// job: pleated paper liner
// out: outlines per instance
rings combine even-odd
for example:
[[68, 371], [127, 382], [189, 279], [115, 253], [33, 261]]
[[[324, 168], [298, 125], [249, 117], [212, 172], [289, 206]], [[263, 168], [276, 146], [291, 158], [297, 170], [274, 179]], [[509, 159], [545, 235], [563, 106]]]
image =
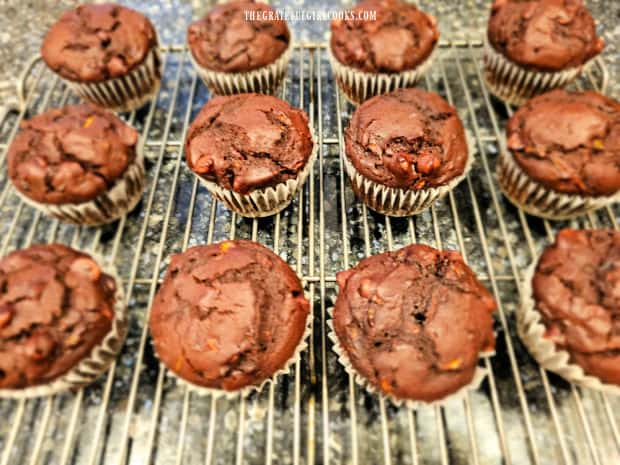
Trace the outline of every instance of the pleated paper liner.
[[362, 175], [349, 160], [345, 153], [343, 156], [344, 166], [352, 185], [354, 191], [359, 200], [375, 211], [384, 215], [400, 217], [415, 215], [427, 209], [436, 201], [455, 188], [470, 173], [475, 157], [475, 142], [467, 130], [466, 135], [468, 150], [468, 156], [464, 170], [462, 174], [454, 178], [447, 184], [437, 187], [432, 187], [415, 190], [389, 187], [371, 180]]
[[[242, 397], [246, 397], [255, 392], [259, 393], [267, 386], [271, 384], [276, 385], [281, 376], [289, 374], [292, 368], [301, 358], [301, 353], [308, 347], [308, 341], [311, 331], [313, 314], [310, 308], [306, 319], [304, 332], [292, 355], [285, 363], [282, 368], [278, 370], [270, 377], [255, 385], [249, 385], [237, 390], [229, 391], [222, 389], [205, 387], [186, 380], [177, 375], [171, 370], [167, 369], [167, 375], [176, 381], [177, 385], [184, 386], [192, 392], [200, 396], [212, 396], [216, 398], [225, 398], [230, 400]], [[153, 351], [157, 358], [157, 352], [154, 346]]]
[[388, 93], [400, 88], [413, 87], [424, 75], [430, 68], [437, 53], [437, 45], [428, 57], [421, 63], [411, 70], [407, 70], [396, 73], [371, 73], [358, 70], [340, 63], [331, 50], [331, 46], [327, 47], [329, 60], [338, 85], [350, 102], [357, 105], [374, 96]]
[[[333, 342], [332, 350], [336, 353], [339, 362], [348, 374], [352, 376], [357, 385], [372, 395], [385, 398], [397, 406], [404, 406], [410, 409], [416, 409], [419, 405], [432, 406], [445, 406], [456, 400], [464, 400], [470, 392], [477, 391], [481, 385], [488, 373], [486, 369], [478, 365], [475, 370], [472, 380], [461, 388], [445, 397], [432, 401], [426, 401], [400, 398], [382, 391], [369, 382], [364, 376], [357, 372], [350, 361], [345, 349], [341, 345], [333, 326], [333, 307], [329, 307], [328, 312], [331, 318], [327, 321], [328, 331], [327, 337]], [[480, 353], [480, 358], [489, 358], [493, 356], [494, 352]]]
[[46, 214], [64, 222], [80, 225], [99, 225], [113, 222], [132, 210], [140, 200], [144, 189], [145, 179], [143, 152], [143, 145], [140, 140], [136, 145], [136, 156], [134, 160], [126, 169], [122, 177], [118, 179], [110, 189], [100, 194], [92, 200], [75, 204], [68, 203], [64, 204], [47, 204], [35, 201], [21, 193], [18, 189], [14, 189], [17, 194], [24, 202]]
[[252, 218], [264, 217], [274, 215], [286, 208], [292, 201], [298, 190], [302, 188], [312, 168], [317, 156], [318, 148], [317, 139], [312, 128], [310, 128], [313, 145], [312, 152], [303, 169], [298, 173], [297, 177], [268, 188], [256, 189], [247, 194], [241, 194], [229, 189], [224, 188], [215, 183], [195, 174], [198, 178], [207, 188], [213, 196], [223, 203], [231, 210], [242, 216]]
[[160, 87], [162, 71], [162, 62], [158, 46], [154, 46], [150, 51], [144, 61], [126, 75], [98, 82], [82, 83], [61, 78], [76, 94], [86, 101], [115, 112], [124, 112], [137, 109], [156, 96]]
[[496, 171], [500, 188], [510, 202], [532, 215], [552, 220], [562, 220], [576, 217], [614, 203], [620, 200], [620, 192], [610, 196], [601, 196], [595, 197], [561, 193], [554, 191], [531, 179], [518, 165], [513, 156], [504, 147], [498, 159]]
[[251, 71], [245, 72], [228, 72], [214, 71], [202, 66], [194, 59], [193, 55], [190, 50], [189, 55], [194, 68], [199, 76], [211, 92], [220, 95], [229, 95], [241, 93], [250, 93], [275, 94], [285, 77], [293, 49], [293, 38], [291, 34], [288, 47], [278, 59], [272, 63]]
[[487, 86], [493, 95], [509, 104], [519, 106], [533, 97], [554, 89], [564, 87], [573, 81], [592, 64], [592, 60], [579, 67], [571, 68], [562, 71], [546, 72], [526, 69], [517, 64], [510, 61], [494, 49], [485, 37], [483, 58], [485, 67], [484, 74]]
[[117, 357], [123, 345], [127, 332], [128, 323], [122, 283], [114, 266], [103, 257], [91, 252], [85, 252], [92, 257], [101, 268], [104, 273], [112, 277], [116, 285], [114, 312], [114, 317], [111, 330], [97, 346], [93, 347], [90, 354], [64, 374], [46, 384], [39, 385], [16, 389], [0, 389], [0, 398], [22, 399], [49, 396], [62, 392], [79, 389], [92, 383], [101, 375], [106, 372], [109, 367]]
[[519, 336], [533, 357], [544, 369], [554, 372], [566, 380], [581, 386], [614, 395], [620, 395], [620, 386], [605, 383], [595, 376], [586, 374], [581, 366], [571, 362], [570, 355], [567, 351], [558, 348], [554, 342], [544, 337], [546, 329], [542, 321], [542, 316], [536, 308], [533, 296], [532, 281], [538, 261], [537, 258], [527, 269], [524, 274], [524, 280], [522, 286], [522, 299], [517, 312], [517, 329]]

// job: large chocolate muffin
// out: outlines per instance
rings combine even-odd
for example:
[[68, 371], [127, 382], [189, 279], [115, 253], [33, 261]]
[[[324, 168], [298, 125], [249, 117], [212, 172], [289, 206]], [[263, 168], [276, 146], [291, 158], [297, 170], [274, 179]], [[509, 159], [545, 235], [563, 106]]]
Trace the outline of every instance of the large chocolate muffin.
[[437, 250], [425, 245], [415, 244], [399, 250], [369, 257], [361, 261], [356, 267], [338, 274], [337, 278], [340, 289], [333, 315], [335, 332], [354, 369], [374, 386], [384, 393], [403, 399], [430, 401], [443, 398], [471, 382], [481, 352], [494, 348], [493, 315], [496, 305], [491, 295], [477, 279], [458, 252]]
[[44, 39], [41, 49], [42, 58], [49, 67], [64, 78], [80, 82], [98, 82], [125, 75], [144, 62], [150, 50], [157, 46], [157, 38], [153, 26], [145, 16], [131, 9], [114, 4], [90, 4], [80, 6], [64, 13], [61, 17], [50, 29]]
[[596, 35], [596, 26], [594, 20], [584, 5], [582, 0], [495, 0], [488, 25], [488, 40], [493, 48], [511, 61], [525, 68], [541, 71], [559, 71], [580, 66], [602, 51], [604, 44], [603, 40]]
[[49, 383], [69, 371], [91, 352], [111, 330], [114, 313], [116, 283], [111, 276], [105, 274], [90, 256], [61, 245], [36, 245], [12, 253], [0, 260], [0, 389], [16, 389]]
[[566, 229], [559, 232], [555, 242], [544, 251], [538, 262], [532, 284], [536, 309], [542, 314], [542, 321], [546, 328], [546, 336], [556, 344], [558, 349], [565, 350], [570, 354], [571, 361], [581, 366], [587, 374], [593, 375], [606, 383], [620, 385], [620, 232], [605, 230], [574, 230]]
[[[396, 0], [366, 0], [353, 8], [352, 13], [355, 17], [335, 20], [331, 22], [331, 49], [335, 58], [342, 64], [365, 72], [378, 73], [395, 73], [413, 69], [426, 60], [434, 49], [439, 37], [435, 19], [421, 11], [415, 5]], [[363, 19], [376, 11], [376, 20]]]
[[235, 1], [215, 6], [205, 17], [190, 24], [187, 33], [189, 48], [196, 62], [209, 70], [227, 72], [247, 72], [275, 62], [289, 46], [290, 34], [286, 21], [275, 19], [276, 11], [268, 5], [261, 2]]
[[593, 91], [575, 92], [556, 90], [532, 99], [518, 110], [509, 121], [507, 129], [507, 146], [517, 164], [531, 179], [556, 192], [586, 196], [608, 196], [620, 190], [620, 103]]
[[194, 247], [172, 257], [166, 276], [154, 300], [150, 320], [150, 327], [156, 352], [165, 365], [179, 377], [199, 386], [232, 391], [251, 385], [259, 385], [280, 370], [293, 355], [304, 333], [309, 307], [298, 277], [285, 262], [267, 248], [251, 241], [228, 241], [217, 244]]
[[346, 155], [357, 171], [366, 178], [385, 186], [403, 189], [417, 190], [425, 188], [442, 186], [463, 173], [467, 162], [468, 152], [465, 131], [455, 109], [437, 94], [414, 88], [397, 90], [389, 94], [374, 97], [362, 104], [355, 112], [348, 127], [345, 131]]
[[138, 133], [113, 114], [89, 104], [83, 104], [50, 110], [21, 123], [21, 129], [13, 141], [8, 152], [8, 174], [15, 187], [25, 196], [37, 202], [48, 204], [82, 203], [93, 199], [113, 186], [116, 180], [122, 177], [128, 166], [135, 161]]
[[216, 183], [221, 187], [243, 194], [259, 189], [274, 186], [296, 177], [305, 166], [312, 152], [313, 144], [306, 114], [301, 110], [291, 107], [287, 102], [271, 96], [256, 94], [240, 94], [231, 96], [213, 98], [204, 107], [189, 128], [186, 141], [186, 156], [189, 167], [199, 176]]

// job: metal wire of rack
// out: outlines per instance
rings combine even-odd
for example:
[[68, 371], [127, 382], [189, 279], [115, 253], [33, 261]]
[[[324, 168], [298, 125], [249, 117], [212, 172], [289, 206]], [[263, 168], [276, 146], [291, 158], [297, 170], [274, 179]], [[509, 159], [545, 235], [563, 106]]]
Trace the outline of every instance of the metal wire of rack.
[[[442, 41], [438, 60], [422, 85], [441, 94], [457, 107], [465, 125], [476, 136], [476, 162], [467, 180], [428, 211], [414, 217], [394, 219], [375, 214], [355, 199], [342, 168], [343, 130], [352, 111], [335, 87], [323, 44], [297, 44], [282, 97], [307, 110], [320, 142], [319, 161], [292, 205], [276, 217], [257, 220], [240, 218], [212, 199], [184, 165], [182, 146], [188, 123], [209, 97], [206, 89], [196, 77], [183, 46], [164, 46], [164, 75], [160, 93], [153, 103], [124, 117], [143, 133], [149, 183], [138, 208], [115, 224], [100, 228], [73, 227], [43, 216], [18, 200], [3, 170], [0, 176], [0, 254], [38, 242], [59, 241], [113, 257], [123, 279], [130, 316], [129, 336], [120, 357], [103, 378], [89, 388], [38, 400], [0, 401], [0, 464], [205, 464], [242, 463], [461, 464], [583, 464], [606, 465], [620, 463], [619, 399], [578, 388], [539, 368], [523, 348], [515, 333], [514, 310], [519, 301], [521, 272], [562, 226], [619, 228], [616, 205], [570, 222], [552, 223], [527, 216], [504, 200], [492, 174], [503, 136], [503, 123], [512, 110], [491, 98], [482, 81], [480, 40]], [[498, 343], [495, 357], [482, 361], [490, 376], [478, 391], [444, 408], [422, 406], [414, 411], [394, 406], [359, 389], [338, 364], [325, 335], [327, 311], [336, 297], [335, 272], [353, 265], [366, 256], [421, 241], [438, 247], [459, 249], [499, 302], [496, 325]], [[227, 400], [197, 396], [168, 378], [153, 354], [145, 324], [152, 299], [170, 256], [188, 246], [227, 238], [252, 238], [272, 248], [293, 266], [302, 278], [313, 305], [312, 341], [292, 373], [275, 385], [245, 399]], [[6, 151], [22, 119], [49, 108], [77, 100], [42, 64], [36, 62], [24, 77], [24, 107], [16, 114], [6, 114], [0, 122], [0, 166], [5, 164]], [[603, 90], [608, 79], [603, 63], [600, 59], [579, 85]]]

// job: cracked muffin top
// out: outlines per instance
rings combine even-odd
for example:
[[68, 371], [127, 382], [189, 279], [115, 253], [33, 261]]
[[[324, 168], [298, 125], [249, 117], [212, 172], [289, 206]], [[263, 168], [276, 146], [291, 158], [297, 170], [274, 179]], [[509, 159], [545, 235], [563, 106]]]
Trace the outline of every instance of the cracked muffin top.
[[275, 19], [276, 11], [266, 3], [242, 1], [218, 5], [211, 9], [205, 17], [190, 24], [187, 33], [188, 44], [193, 57], [198, 64], [213, 71], [230, 72], [247, 72], [275, 62], [288, 48], [290, 40], [290, 32], [285, 21]]
[[157, 355], [170, 370], [183, 379], [200, 386], [231, 391], [252, 385], [259, 385], [280, 370], [293, 355], [304, 333], [309, 307], [298, 277], [284, 261], [268, 249], [255, 242], [237, 240], [190, 248], [184, 253], [173, 255], [164, 280], [154, 300], [150, 320], [150, 328]]
[[7, 159], [9, 176], [16, 188], [23, 194], [34, 201], [47, 204], [82, 203], [93, 199], [113, 186], [135, 159], [138, 133], [112, 113], [88, 104], [82, 104], [50, 110], [21, 123], [20, 130], [10, 146]]
[[620, 232], [609, 230], [576, 230], [566, 229], [559, 232], [554, 243], [545, 249], [538, 262], [532, 284], [536, 309], [542, 314], [542, 321], [546, 328], [545, 336], [555, 343], [560, 349], [568, 351], [573, 362], [581, 366], [586, 373], [594, 376], [607, 383], [620, 385]]
[[0, 389], [15, 389], [48, 383], [69, 371], [91, 352], [111, 330], [114, 313], [116, 285], [112, 277], [104, 273], [90, 256], [59, 244], [37, 245], [11, 253], [0, 260]]
[[517, 163], [532, 179], [557, 192], [587, 196], [608, 196], [620, 190], [620, 103], [593, 91], [577, 92], [555, 90], [530, 100], [510, 118], [507, 128], [507, 146]]
[[487, 33], [488, 39], [493, 48], [511, 61], [527, 68], [540, 71], [559, 71], [569, 68], [579, 67], [601, 52], [604, 47], [604, 42], [602, 38], [597, 37], [595, 22], [581, 0], [495, 0], [492, 7]]
[[463, 173], [467, 162], [468, 150], [464, 128], [455, 109], [437, 94], [414, 88], [397, 90], [391, 93], [374, 97], [363, 103], [355, 112], [345, 132], [346, 155], [358, 172], [368, 179], [389, 187], [416, 190], [444, 185]]
[[[331, 37], [330, 44], [333, 55], [342, 64], [365, 72], [378, 73], [395, 73], [414, 69], [429, 57], [439, 39], [439, 31], [436, 26], [435, 18], [422, 12], [415, 5], [396, 0], [366, 0], [353, 8], [354, 18], [335, 20], [331, 22]], [[376, 19], [365, 19], [366, 15], [376, 12]]]
[[355, 267], [337, 275], [339, 291], [333, 315], [335, 332], [354, 369], [373, 385], [384, 393], [403, 399], [431, 401], [443, 398], [466, 385], [472, 380], [480, 353], [492, 350], [495, 344], [492, 313], [496, 308], [495, 300], [456, 251], [440, 251], [425, 245], [414, 244], [393, 252], [388, 252], [366, 258]]
[[225, 188], [245, 195], [255, 189], [270, 187], [296, 177], [305, 166], [312, 152], [313, 144], [306, 114], [302, 110], [291, 107], [287, 102], [271, 96], [256, 94], [237, 94], [239, 95], [217, 97], [209, 100], [189, 128], [186, 143], [186, 158], [190, 169], [198, 175]]
[[125, 75], [139, 65], [143, 63], [149, 51], [158, 45], [154, 27], [144, 15], [131, 9], [114, 4], [87, 4], [65, 12], [46, 34], [41, 49], [42, 58], [49, 67], [64, 78], [80, 82], [98, 82]]

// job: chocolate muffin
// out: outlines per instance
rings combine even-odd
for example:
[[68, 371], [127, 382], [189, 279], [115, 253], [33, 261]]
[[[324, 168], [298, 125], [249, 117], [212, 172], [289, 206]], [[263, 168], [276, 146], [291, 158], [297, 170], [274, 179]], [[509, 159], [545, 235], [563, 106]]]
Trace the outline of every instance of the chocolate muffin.
[[330, 47], [332, 63], [338, 83], [347, 96], [356, 104], [372, 96], [388, 92], [400, 87], [412, 87], [430, 64], [430, 56], [438, 42], [439, 34], [435, 19], [418, 9], [415, 5], [396, 0], [366, 0], [353, 8], [350, 18], [331, 21]]
[[389, 94], [374, 97], [363, 104], [356, 110], [345, 132], [345, 162], [354, 190], [360, 199], [373, 209], [382, 213], [396, 215], [412, 215], [424, 209], [463, 178], [468, 166], [468, 150], [465, 132], [456, 110], [438, 95], [417, 88], [397, 90]]
[[216, 197], [224, 202], [233, 210], [245, 216], [264, 216], [281, 210], [289, 204], [298, 188], [303, 184], [311, 166], [314, 145], [306, 114], [301, 110], [292, 107], [286, 102], [271, 96], [256, 94], [239, 94], [239, 95], [212, 98], [203, 108], [189, 128], [186, 140], [186, 157], [189, 168], [202, 180]]
[[595, 22], [581, 0], [495, 0], [492, 7], [487, 34], [488, 43], [486, 60], [487, 68], [486, 77], [492, 91], [498, 96], [512, 103], [520, 104], [531, 97], [557, 87], [562, 87], [574, 79], [588, 61], [601, 52], [604, 47], [603, 39], [597, 37]]
[[[84, 360], [89, 360], [95, 348], [102, 345], [104, 340], [115, 328], [116, 284], [113, 277], [104, 273], [98, 264], [88, 255], [59, 244], [48, 245], [36, 245], [12, 253], [0, 260], [0, 397], [3, 390], [21, 390], [35, 386], [48, 385], [60, 379]], [[89, 365], [91, 370], [103, 371], [107, 365], [100, 360]]]
[[287, 264], [270, 250], [254, 242], [237, 240], [190, 248], [184, 253], [173, 255], [165, 278], [154, 300], [150, 318], [150, 328], [157, 355], [172, 372], [182, 379], [200, 387], [233, 391], [249, 386], [258, 386], [284, 368], [296, 353], [304, 335], [309, 308], [299, 279]]
[[143, 15], [131, 9], [114, 4], [90, 4], [80, 6], [64, 13], [46, 34], [41, 49], [41, 54], [46, 64], [63, 79], [67, 80], [82, 98], [100, 106], [117, 110], [127, 110], [138, 108], [158, 90], [161, 75], [157, 35], [151, 22]]
[[224, 95], [243, 92], [251, 92], [274, 93], [284, 77], [290, 56], [291, 35], [285, 21], [277, 17], [276, 11], [267, 4], [247, 1], [235, 1], [215, 6], [205, 17], [190, 24], [187, 33], [187, 41], [195, 67], [207, 86], [216, 93]]
[[[502, 188], [512, 201], [532, 213], [552, 218], [574, 216], [614, 201], [616, 193], [620, 191], [620, 103], [593, 91], [579, 92], [556, 90], [532, 99], [518, 110], [509, 120], [507, 128], [507, 143], [508, 153], [504, 153], [498, 162], [498, 177]], [[561, 194], [572, 202], [566, 202], [566, 209], [557, 203]]]
[[334, 329], [340, 346], [353, 369], [369, 383], [384, 394], [403, 400], [433, 401], [444, 398], [470, 383], [473, 379], [480, 353], [491, 351], [495, 343], [492, 314], [496, 306], [493, 298], [456, 251], [440, 251], [425, 245], [414, 244], [393, 252], [384, 253], [366, 258], [355, 267], [337, 275], [339, 292], [333, 314]]
[[23, 122], [8, 151], [8, 174], [14, 186], [24, 199], [38, 208], [62, 220], [82, 224], [99, 224], [115, 220], [134, 207], [143, 192], [144, 172], [142, 155], [137, 147], [138, 133], [113, 114], [90, 104], [82, 104], [50, 110]]
[[536, 310], [540, 313], [546, 331], [544, 337], [554, 343], [558, 350], [569, 352], [570, 362], [581, 366], [586, 374], [594, 376], [603, 382], [620, 386], [620, 232], [608, 230], [576, 230], [566, 229], [559, 232], [554, 244], [546, 248], [538, 261], [532, 283], [533, 295]]

